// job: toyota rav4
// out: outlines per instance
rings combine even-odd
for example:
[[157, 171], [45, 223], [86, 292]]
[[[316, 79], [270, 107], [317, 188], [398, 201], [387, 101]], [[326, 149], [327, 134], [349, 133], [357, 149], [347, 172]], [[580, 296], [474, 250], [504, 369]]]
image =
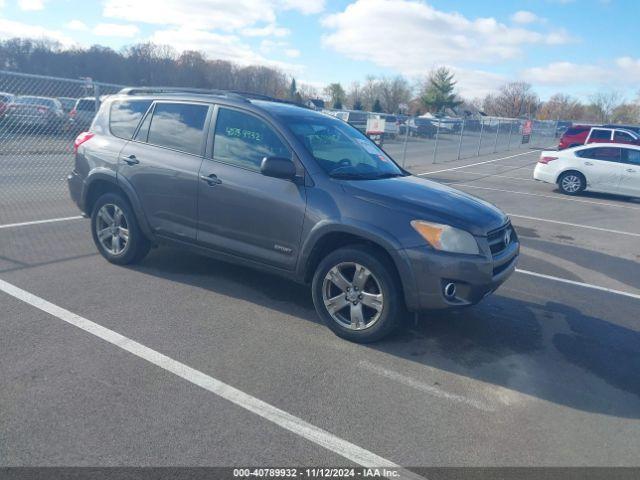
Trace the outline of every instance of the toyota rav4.
[[342, 120], [290, 104], [222, 91], [198, 91], [179, 89], [125, 89], [102, 104], [89, 130], [75, 140], [75, 166], [68, 179], [71, 197], [91, 220], [91, 230], [97, 249], [108, 261], [119, 265], [140, 261], [154, 245], [168, 244], [274, 273], [311, 286], [313, 302], [320, 317], [337, 335], [356, 342], [374, 342], [389, 333], [411, 312], [471, 306], [498, 288], [515, 270], [520, 242], [507, 216], [495, 206], [457, 190], [410, 174], [397, 165], [386, 153], [355, 128]]

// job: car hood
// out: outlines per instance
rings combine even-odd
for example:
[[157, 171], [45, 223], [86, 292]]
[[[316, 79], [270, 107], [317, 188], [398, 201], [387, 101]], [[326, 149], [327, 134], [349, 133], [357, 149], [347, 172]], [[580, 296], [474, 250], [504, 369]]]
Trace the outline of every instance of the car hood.
[[369, 180], [354, 180], [344, 181], [343, 185], [347, 193], [365, 201], [378, 204], [392, 210], [398, 210], [413, 216], [418, 219], [450, 225], [467, 231], [478, 236], [484, 236], [488, 232], [504, 225], [508, 219], [505, 213], [492, 204], [466, 193], [441, 184], [414, 176], [404, 176], [385, 179]]

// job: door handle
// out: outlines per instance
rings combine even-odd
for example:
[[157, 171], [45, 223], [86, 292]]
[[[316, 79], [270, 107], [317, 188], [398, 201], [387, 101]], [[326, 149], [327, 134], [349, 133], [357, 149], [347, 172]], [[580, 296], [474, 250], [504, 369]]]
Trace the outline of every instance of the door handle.
[[209, 186], [214, 186], [222, 183], [222, 182], [215, 174], [211, 174], [207, 176], [205, 175], [200, 175], [200, 179], [203, 180], [208, 183]]
[[625, 170], [627, 171], [625, 172], [634, 173], [637, 171], [635, 169], [629, 168]]
[[123, 161], [129, 165], [133, 165], [141, 163], [140, 162], [136, 157], [134, 154], [128, 156], [124, 155], [121, 158]]
[[589, 162], [585, 162], [584, 165], [589, 166], [593, 166], [593, 163]]

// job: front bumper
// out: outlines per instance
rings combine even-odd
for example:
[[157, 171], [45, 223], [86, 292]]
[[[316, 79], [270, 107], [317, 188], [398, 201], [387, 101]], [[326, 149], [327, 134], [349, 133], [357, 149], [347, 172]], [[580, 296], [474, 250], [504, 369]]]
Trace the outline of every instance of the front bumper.
[[[410, 278], [403, 282], [407, 307], [413, 311], [454, 308], [473, 305], [498, 288], [515, 271], [520, 247], [517, 239], [501, 252], [493, 256], [486, 245], [481, 255], [469, 255], [455, 254], [436, 251], [427, 246], [403, 249], [401, 254], [407, 262]], [[447, 297], [444, 293], [444, 286], [452, 282], [456, 287], [454, 297]]]

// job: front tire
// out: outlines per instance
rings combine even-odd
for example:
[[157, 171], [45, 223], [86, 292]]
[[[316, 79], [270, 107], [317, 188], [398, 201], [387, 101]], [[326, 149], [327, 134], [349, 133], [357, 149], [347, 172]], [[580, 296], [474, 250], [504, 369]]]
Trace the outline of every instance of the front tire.
[[558, 185], [561, 192], [567, 195], [577, 195], [584, 191], [586, 187], [586, 181], [585, 177], [581, 173], [573, 171], [568, 171], [570, 172], [565, 172], [559, 177], [558, 181]]
[[387, 259], [381, 259], [376, 251], [365, 246], [353, 246], [337, 249], [320, 262], [313, 277], [312, 294], [316, 310], [326, 325], [338, 336], [357, 343], [368, 343], [378, 341], [392, 332], [401, 322], [405, 310], [400, 283], [394, 268]]
[[127, 200], [118, 193], [107, 193], [98, 198], [92, 211], [91, 220], [91, 229], [94, 242], [102, 256], [111, 263], [122, 265], [135, 263], [143, 259], [149, 251], [151, 245], [140, 229], [133, 210]]

